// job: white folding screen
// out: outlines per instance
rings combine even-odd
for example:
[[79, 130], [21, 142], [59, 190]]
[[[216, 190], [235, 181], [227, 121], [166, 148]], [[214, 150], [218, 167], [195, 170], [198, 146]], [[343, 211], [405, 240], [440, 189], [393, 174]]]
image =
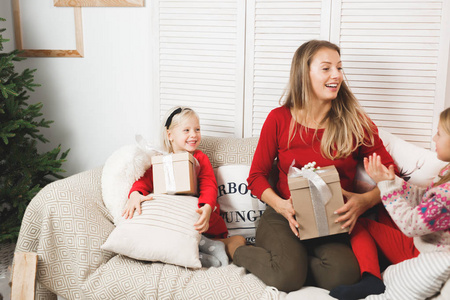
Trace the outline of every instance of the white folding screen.
[[155, 74], [154, 90], [160, 116], [174, 105], [188, 105], [200, 113], [203, 134], [221, 136], [257, 136], [269, 111], [277, 106], [289, 79], [290, 62], [295, 51], [303, 42], [312, 39], [325, 39], [340, 45], [345, 73], [354, 92], [368, 113], [378, 126], [421, 146], [429, 148], [438, 112], [443, 109], [445, 89], [450, 29], [449, 21], [450, 9], [447, 0], [307, 0], [288, 1], [262, 0], [188, 0], [184, 1], [166, 0], [153, 0], [155, 40]]
[[160, 118], [174, 105], [190, 106], [199, 114], [203, 134], [218, 136], [242, 136], [244, 64], [245, 2], [241, 0], [223, 0], [219, 1], [201, 0], [178, 1], [170, 0], [154, 0], [152, 4], [155, 31], [154, 64], [155, 71], [154, 90], [154, 95], [159, 105]]
[[245, 103], [245, 117], [244, 122], [245, 136], [257, 136], [269, 111], [278, 106], [289, 79], [289, 74], [292, 57], [297, 48], [303, 43], [312, 39], [328, 39], [328, 35], [330, 20], [330, 6], [331, 0], [289, 1], [252, 0], [247, 2], [246, 68]]
[[431, 148], [431, 137], [436, 127], [437, 114], [443, 109], [445, 90], [441, 85], [446, 82], [445, 72], [447, 67], [449, 35], [448, 10], [448, 1], [427, 0], [342, 0], [335, 7], [332, 24], [331, 41], [340, 45], [342, 51], [341, 55], [345, 72], [353, 91], [374, 122], [380, 127], [422, 147]]

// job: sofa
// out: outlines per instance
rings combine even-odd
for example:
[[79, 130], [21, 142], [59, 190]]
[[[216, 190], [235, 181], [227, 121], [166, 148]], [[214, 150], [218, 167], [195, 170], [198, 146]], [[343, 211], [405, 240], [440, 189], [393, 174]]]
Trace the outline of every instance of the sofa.
[[[117, 151], [106, 161], [104, 166], [89, 170], [52, 183], [43, 188], [32, 200], [26, 210], [15, 252], [35, 252], [38, 256], [36, 287], [36, 299], [252, 299], [333, 299], [326, 290], [314, 287], [305, 287], [298, 291], [284, 293], [264, 284], [255, 276], [232, 264], [218, 268], [205, 268], [193, 269], [166, 263], [138, 260], [102, 249], [102, 246], [116, 227], [118, 210], [123, 203], [111, 205], [111, 199], [121, 193], [122, 201], [126, 201], [123, 196], [136, 174], [131, 174], [128, 167], [132, 161], [137, 164], [136, 156], [144, 148], [141, 140], [140, 144], [125, 146]], [[426, 187], [445, 164], [437, 159], [434, 152], [415, 146], [380, 129], [380, 136], [405, 177], [412, 183]], [[208, 155], [214, 168], [231, 165], [250, 166], [258, 138], [203, 137], [199, 148]], [[433, 294], [434, 299], [449, 299], [450, 295], [450, 262], [445, 261], [438, 277], [439, 283]], [[359, 165], [355, 184], [361, 192], [373, 187], [373, 183]], [[381, 295], [379, 299], [395, 299], [395, 287], [394, 294]], [[116, 178], [115, 188], [111, 188], [114, 183], [112, 178]], [[116, 180], [121, 176], [125, 178], [120, 182]], [[416, 299], [408, 296], [403, 299]], [[150, 150], [144, 153], [151, 155]], [[246, 174], [240, 174], [244, 179]]]

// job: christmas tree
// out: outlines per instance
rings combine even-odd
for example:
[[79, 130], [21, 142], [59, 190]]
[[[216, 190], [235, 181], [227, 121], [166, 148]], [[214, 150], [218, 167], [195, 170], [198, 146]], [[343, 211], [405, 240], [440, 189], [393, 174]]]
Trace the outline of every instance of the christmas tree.
[[[40, 132], [40, 128], [48, 128], [52, 121], [45, 120], [40, 112], [43, 107], [42, 103], [32, 104], [26, 103], [29, 98], [28, 93], [41, 85], [33, 83], [35, 70], [27, 69], [20, 73], [16, 73], [14, 63], [26, 59], [18, 56], [21, 51], [15, 50], [8, 53], [3, 53], [3, 43], [8, 42], [2, 35], [5, 29], [0, 28], [0, 154], [0, 242], [15, 242], [18, 236], [23, 215], [30, 200], [47, 184], [63, 177], [58, 173], [63, 172], [61, 166], [68, 154], [68, 150], [62, 153], [60, 146], [44, 153], [39, 153], [37, 149], [38, 142], [47, 143], [48, 141]], [[0, 23], [6, 20], [0, 18]]]

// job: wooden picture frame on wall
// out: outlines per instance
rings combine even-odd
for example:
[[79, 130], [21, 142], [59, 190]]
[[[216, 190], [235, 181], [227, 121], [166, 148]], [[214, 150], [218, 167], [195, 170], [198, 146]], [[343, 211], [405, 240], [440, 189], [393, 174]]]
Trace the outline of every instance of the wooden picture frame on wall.
[[54, 6], [63, 7], [144, 7], [144, 0], [54, 0]]
[[14, 21], [15, 41], [17, 49], [23, 51], [19, 56], [28, 57], [84, 57], [83, 33], [82, 26], [82, 20], [81, 7], [75, 7], [74, 10], [75, 30], [76, 50], [60, 50], [28, 49], [24, 49], [23, 44], [23, 38], [21, 20], [20, 4], [19, 1], [21, 0], [12, 0], [12, 4], [13, 10]]

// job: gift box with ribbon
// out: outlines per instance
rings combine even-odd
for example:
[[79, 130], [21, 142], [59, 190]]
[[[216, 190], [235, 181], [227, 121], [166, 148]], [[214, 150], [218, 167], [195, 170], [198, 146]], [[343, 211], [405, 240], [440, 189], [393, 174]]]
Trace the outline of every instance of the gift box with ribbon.
[[153, 194], [177, 194], [196, 195], [198, 194], [197, 181], [197, 174], [196, 170], [198, 167], [198, 161], [188, 152], [184, 152], [180, 153], [175, 153], [164, 155], [160, 155], [152, 156], [153, 188]]
[[341, 228], [342, 224], [334, 221], [340, 216], [334, 213], [336, 210], [344, 205], [339, 176], [338, 172], [334, 166], [330, 166], [315, 170], [307, 169], [300, 170], [292, 166], [288, 176], [288, 183], [295, 212], [296, 219], [299, 224], [299, 235], [302, 240], [348, 232], [348, 228], [344, 229]]

